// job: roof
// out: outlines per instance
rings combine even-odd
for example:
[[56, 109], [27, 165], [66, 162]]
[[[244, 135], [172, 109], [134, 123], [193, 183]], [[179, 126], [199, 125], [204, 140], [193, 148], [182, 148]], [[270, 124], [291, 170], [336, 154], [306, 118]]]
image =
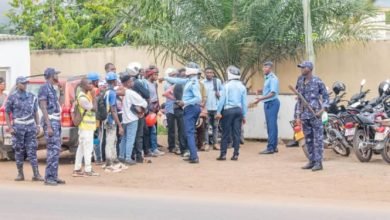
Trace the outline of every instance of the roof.
[[24, 36], [14, 35], [4, 34], [0, 34], [0, 41], [4, 41], [17, 40], [28, 40], [31, 38], [28, 36]]

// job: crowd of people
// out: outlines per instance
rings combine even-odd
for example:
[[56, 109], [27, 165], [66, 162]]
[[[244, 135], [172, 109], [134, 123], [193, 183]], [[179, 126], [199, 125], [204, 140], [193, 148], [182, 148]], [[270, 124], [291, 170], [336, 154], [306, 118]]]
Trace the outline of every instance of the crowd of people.
[[[245, 124], [248, 107], [263, 101], [269, 139], [267, 147], [261, 154], [272, 154], [278, 152], [278, 133], [277, 120], [280, 104], [278, 97], [279, 91], [278, 77], [273, 72], [273, 62], [263, 63], [264, 87], [261, 92], [262, 96], [248, 106], [247, 100], [247, 89], [241, 81], [240, 68], [231, 65], [226, 69], [227, 81], [224, 83], [216, 77], [215, 68], [207, 67], [202, 70], [198, 64], [191, 62], [181, 69], [169, 68], [164, 71], [164, 76], [160, 75], [159, 69], [153, 65], [143, 68], [139, 62], [131, 62], [123, 72], [117, 73], [115, 65], [109, 62], [105, 66], [105, 77], [101, 79], [99, 73], [88, 73], [80, 82], [80, 89], [75, 97], [72, 116], [80, 120], [76, 123], [79, 129], [79, 143], [75, 158], [73, 177], [100, 176], [92, 167], [92, 159], [106, 171], [116, 173], [138, 163], [151, 162], [151, 157], [160, 157], [165, 155], [157, 141], [157, 114], [166, 114], [168, 152], [183, 157], [186, 162], [193, 164], [199, 163], [198, 150], [207, 151], [212, 149], [221, 151], [217, 161], [226, 161], [229, 143], [233, 149], [231, 160], [235, 161], [239, 160], [242, 125]], [[61, 106], [54, 86], [59, 84], [58, 76], [60, 72], [52, 68], [47, 68], [43, 74], [47, 82], [40, 88], [38, 97], [26, 91], [27, 77], [19, 77], [16, 81], [16, 90], [8, 98], [6, 103], [7, 123], [13, 136], [13, 142], [18, 173], [16, 181], [24, 181], [23, 164], [26, 150], [34, 172], [33, 181], [44, 181], [46, 185], [66, 184], [58, 176], [58, 163], [61, 145]], [[316, 117], [310, 114], [304, 106], [298, 104], [296, 110], [296, 119], [302, 119], [303, 128], [309, 136], [308, 145], [312, 157], [305, 169], [322, 170], [322, 158], [321, 123], [317, 123]], [[297, 88], [310, 102], [316, 110], [320, 110], [327, 97], [320, 98], [324, 87], [319, 78], [312, 75], [313, 66], [311, 62], [305, 62], [297, 66], [302, 69], [302, 76], [298, 80]], [[37, 147], [36, 135], [42, 124], [47, 144], [47, 165], [44, 179], [39, 173], [36, 153]], [[159, 100], [158, 83], [163, 83], [163, 96], [165, 100]], [[221, 144], [216, 140], [221, 129]], [[39, 120], [38, 107], [44, 116]]]

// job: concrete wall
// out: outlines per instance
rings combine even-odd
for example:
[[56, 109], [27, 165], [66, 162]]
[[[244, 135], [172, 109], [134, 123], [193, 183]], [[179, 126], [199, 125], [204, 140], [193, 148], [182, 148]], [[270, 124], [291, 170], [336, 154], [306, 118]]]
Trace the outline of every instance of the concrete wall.
[[[46, 67], [53, 67], [62, 71], [62, 76], [69, 76], [81, 74], [85, 74], [91, 71], [96, 71], [104, 75], [104, 65], [109, 62], [114, 63], [116, 66], [118, 72], [124, 71], [129, 62], [137, 61], [146, 66], [150, 64], [155, 64], [160, 68], [160, 72], [163, 72], [164, 66], [160, 60], [155, 61], [153, 54], [151, 54], [144, 48], [137, 49], [132, 47], [116, 47], [112, 48], [90, 49], [62, 50], [33, 51], [31, 51], [31, 73], [34, 74], [42, 73]], [[172, 65], [180, 66], [176, 63], [167, 62], [167, 67], [174, 66]]]
[[[390, 41], [373, 41], [365, 43], [351, 43], [335, 46], [329, 46], [318, 51], [315, 69], [315, 73], [322, 78], [329, 87], [337, 80], [344, 82], [347, 86], [347, 90], [350, 96], [358, 91], [360, 82], [363, 78], [367, 79], [366, 87], [372, 90], [370, 96], [375, 96], [377, 93], [377, 87], [381, 81], [385, 80], [390, 78]], [[165, 67], [174, 66], [182, 66], [176, 62], [167, 62], [167, 66], [163, 66], [161, 60], [155, 60], [153, 56], [143, 48], [137, 49], [130, 47], [117, 47], [115, 48], [87, 49], [48, 51], [31, 51], [31, 73], [34, 74], [42, 73], [46, 67], [55, 67], [62, 71], [63, 76], [68, 76], [85, 73], [92, 71], [104, 72], [104, 64], [108, 62], [113, 62], [117, 67], [118, 72], [124, 70], [127, 64], [131, 61], [140, 61], [143, 65], [154, 64], [160, 67], [162, 73]], [[285, 61], [275, 64], [275, 70], [280, 80], [281, 93], [290, 93], [287, 87], [290, 84], [295, 84], [300, 71], [296, 66], [299, 61]], [[262, 74], [256, 74], [250, 82], [251, 89], [254, 90], [262, 87], [263, 83], [263, 78]]]
[[[390, 41], [373, 41], [365, 44], [359, 43], [352, 43], [336, 46], [330, 46], [323, 49], [317, 53], [315, 72], [329, 87], [336, 81], [341, 81], [346, 84], [348, 96], [358, 92], [361, 81], [364, 77], [367, 81], [365, 88], [372, 90], [368, 97], [372, 97], [378, 94], [377, 89], [380, 82], [390, 78], [390, 64], [389, 60], [390, 56]], [[300, 71], [296, 66], [299, 61], [284, 61], [284, 62], [276, 64], [275, 69], [280, 81], [281, 92], [289, 93], [287, 86], [291, 84], [295, 85], [296, 80], [300, 73]], [[263, 76], [258, 74], [252, 79], [253, 89], [261, 88], [263, 82]]]
[[17, 76], [26, 76], [30, 75], [30, 57], [29, 40], [2, 40], [0, 43], [0, 71], [6, 71], [6, 78], [7, 90], [9, 90], [15, 83]]

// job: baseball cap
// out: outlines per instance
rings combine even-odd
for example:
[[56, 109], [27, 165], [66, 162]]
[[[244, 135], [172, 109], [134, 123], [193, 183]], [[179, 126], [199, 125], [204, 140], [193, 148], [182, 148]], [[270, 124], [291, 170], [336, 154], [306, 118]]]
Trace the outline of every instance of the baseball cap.
[[57, 70], [56, 70], [53, 68], [48, 68], [44, 71], [44, 75], [46, 78], [52, 76], [56, 74], [58, 74], [61, 72]]
[[303, 63], [297, 65], [298, 68], [308, 68], [312, 70], [313, 70], [314, 65], [313, 64], [311, 61], [306, 61], [302, 62]]
[[266, 62], [265, 63], [264, 61], [263, 66], [271, 66], [272, 67], [273, 66], [273, 62], [269, 61]]
[[22, 84], [25, 84], [29, 82], [27, 78], [28, 77], [25, 77], [21, 76], [22, 77], [18, 77], [16, 80], [16, 84], [20, 84], [18, 83]]

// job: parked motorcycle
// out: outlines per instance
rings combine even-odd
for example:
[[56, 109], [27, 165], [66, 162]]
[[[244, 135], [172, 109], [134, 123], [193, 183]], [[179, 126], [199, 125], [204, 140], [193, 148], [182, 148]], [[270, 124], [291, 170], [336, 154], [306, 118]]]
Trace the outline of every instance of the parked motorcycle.
[[382, 103], [378, 105], [373, 108], [366, 108], [364, 112], [354, 116], [356, 133], [355, 132], [353, 143], [355, 153], [360, 162], [367, 162], [371, 160], [373, 153], [377, 154], [381, 154], [384, 156], [384, 160], [387, 161], [386, 158], [387, 152], [383, 153], [386, 143], [388, 137], [390, 133], [390, 128], [386, 126], [381, 125], [381, 122], [389, 116], [388, 113], [390, 109], [390, 96], [387, 96], [387, 91], [390, 89], [388, 84], [386, 85], [385, 90], [383, 97], [379, 97]]

